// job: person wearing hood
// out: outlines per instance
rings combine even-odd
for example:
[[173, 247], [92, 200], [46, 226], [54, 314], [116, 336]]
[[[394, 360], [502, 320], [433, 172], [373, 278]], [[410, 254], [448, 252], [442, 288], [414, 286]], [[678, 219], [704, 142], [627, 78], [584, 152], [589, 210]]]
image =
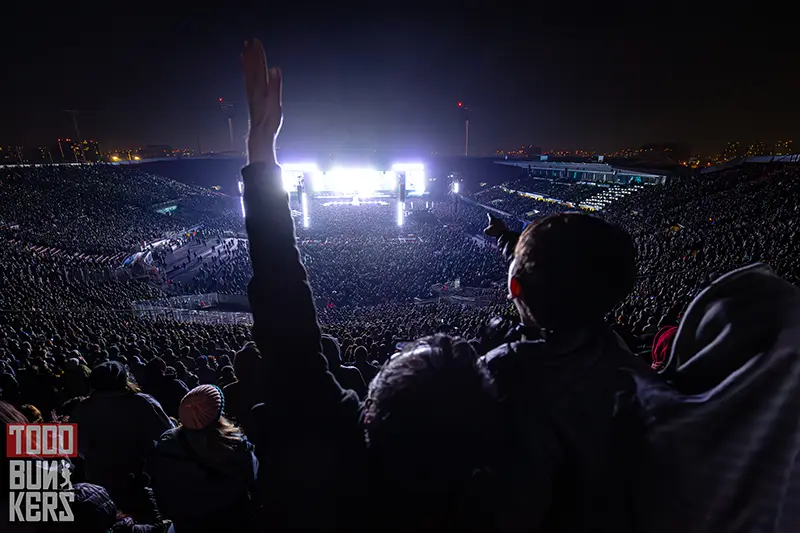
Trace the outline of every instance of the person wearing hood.
[[340, 347], [337, 339], [328, 335], [322, 335], [322, 352], [328, 363], [330, 371], [341, 385], [345, 389], [353, 390], [362, 401], [366, 397], [367, 387], [361, 373], [358, 368], [351, 366], [342, 366]]
[[635, 502], [637, 531], [652, 532], [773, 531], [800, 531], [800, 463], [796, 460], [800, 453], [800, 288], [775, 275], [767, 265], [755, 264], [732, 271], [716, 280], [693, 300], [681, 320], [658, 378], [636, 374], [630, 375], [637, 388], [631, 400], [629, 413], [640, 423], [639, 455], [628, 454], [632, 473], [631, 495]]
[[69, 421], [78, 425], [78, 452], [84, 458], [86, 481], [106, 487], [114, 500], [125, 512], [133, 514], [140, 504], [139, 493], [132, 479], [141, 473], [145, 456], [151, 451], [153, 441], [173, 426], [171, 421], [158, 402], [151, 396], [144, 394], [129, 380], [126, 368], [118, 362], [110, 361], [96, 366], [90, 375], [91, 395], [76, 406]]
[[250, 493], [258, 472], [258, 463], [252, 445], [241, 430], [224, 417], [225, 400], [222, 391], [215, 385], [200, 385], [188, 393], [179, 404], [180, 426], [166, 432], [157, 440], [153, 456], [148, 459], [146, 469], [150, 476], [155, 497], [161, 511], [172, 520], [176, 533], [195, 533], [225, 531], [245, 533], [258, 530], [254, 521], [254, 509]]
[[621, 229], [598, 218], [580, 213], [564, 213], [546, 217], [527, 226], [521, 235], [509, 231], [502, 221], [490, 215], [486, 235], [497, 237], [506, 257], [511, 260], [508, 277], [508, 294], [519, 312], [521, 341], [508, 342], [489, 352], [484, 359], [497, 385], [504, 414], [507, 442], [505, 458], [511, 466], [504, 470], [509, 491], [504, 514], [510, 524], [530, 530], [583, 532], [604, 531], [624, 531], [628, 522], [626, 504], [614, 489], [616, 464], [612, 459], [617, 445], [615, 416], [618, 374], [624, 368], [650, 369], [630, 352], [620, 337], [604, 324], [604, 316], [632, 290], [636, 273], [635, 249], [629, 236]]

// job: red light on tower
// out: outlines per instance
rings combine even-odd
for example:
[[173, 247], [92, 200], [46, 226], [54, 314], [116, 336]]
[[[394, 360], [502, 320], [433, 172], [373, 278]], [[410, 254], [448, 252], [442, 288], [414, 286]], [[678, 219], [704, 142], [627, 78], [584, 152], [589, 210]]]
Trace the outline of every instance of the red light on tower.
[[458, 103], [458, 107], [463, 107], [463, 102], [459, 101]]
[[220, 103], [223, 102], [223, 98], [220, 98], [218, 99]]

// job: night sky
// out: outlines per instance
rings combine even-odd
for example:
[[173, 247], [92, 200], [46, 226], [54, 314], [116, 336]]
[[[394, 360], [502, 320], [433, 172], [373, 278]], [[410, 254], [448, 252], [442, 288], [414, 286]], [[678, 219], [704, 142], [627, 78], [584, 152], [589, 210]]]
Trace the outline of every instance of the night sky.
[[110, 7], [46, 18], [35, 13], [4, 18], [4, 27], [15, 29], [0, 36], [3, 51], [0, 120], [0, 143], [48, 144], [75, 131], [64, 109], [78, 109], [83, 138], [99, 140], [103, 149], [132, 148], [154, 143], [196, 149], [198, 136], [203, 150], [228, 150], [227, 124], [216, 102], [220, 96], [236, 104], [235, 130], [238, 148], [242, 149], [247, 117], [238, 54], [243, 39], [254, 35], [263, 39], [271, 64], [283, 67], [285, 122], [279, 145], [288, 152], [312, 157], [323, 152], [388, 152], [457, 154], [463, 151], [464, 123], [456, 104], [460, 99], [471, 106], [471, 150], [476, 156], [533, 143], [548, 149], [592, 148], [605, 151], [661, 141], [688, 142], [698, 152], [718, 149], [726, 140], [791, 139], [798, 135], [800, 81], [796, 32], [776, 19], [770, 24], [735, 25], [688, 15], [665, 21], [656, 13], [601, 18], [573, 24], [565, 12], [560, 16], [498, 10], [447, 10], [422, 16], [367, 15], [346, 10], [326, 16], [309, 8], [303, 17], [231, 8], [223, 3], [218, 11], [163, 14], [157, 7], [107, 13]]

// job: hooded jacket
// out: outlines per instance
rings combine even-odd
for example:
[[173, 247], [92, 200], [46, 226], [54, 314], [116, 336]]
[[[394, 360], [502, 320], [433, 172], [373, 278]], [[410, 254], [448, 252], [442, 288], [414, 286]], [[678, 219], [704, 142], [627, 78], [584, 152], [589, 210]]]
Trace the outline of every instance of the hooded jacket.
[[730, 272], [716, 280], [692, 302], [682, 320], [663, 374], [669, 383], [635, 376], [636, 387], [635, 410], [645, 436], [632, 495], [637, 501], [639, 527], [643, 531], [662, 532], [788, 532], [800, 529], [800, 438], [800, 290], [774, 274], [766, 265], [756, 264]]
[[127, 391], [94, 391], [91, 396], [77, 406], [69, 421], [77, 424], [78, 436], [78, 451], [85, 459], [85, 473], [88, 481], [105, 487], [121, 506], [130, 487], [129, 474], [140, 473], [146, 455], [152, 450], [153, 442], [165, 431], [173, 427], [172, 423], [158, 403], [149, 395]]

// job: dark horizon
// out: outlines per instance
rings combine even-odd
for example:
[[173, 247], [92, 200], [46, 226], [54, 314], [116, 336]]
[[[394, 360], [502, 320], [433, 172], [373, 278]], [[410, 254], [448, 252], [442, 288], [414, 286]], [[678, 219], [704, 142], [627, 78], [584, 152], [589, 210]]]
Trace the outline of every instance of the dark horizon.
[[285, 125], [279, 142], [284, 150], [297, 153], [380, 152], [456, 155], [464, 151], [464, 123], [457, 101], [470, 105], [470, 152], [478, 156], [531, 144], [550, 149], [591, 149], [607, 152], [653, 142], [680, 141], [705, 154], [721, 150], [728, 140], [773, 142], [795, 138], [800, 112], [793, 101], [800, 84], [792, 66], [797, 44], [789, 41], [791, 33], [755, 24], [743, 32], [735, 25], [638, 21], [634, 18], [575, 25], [559, 20], [523, 26], [509, 18], [479, 17], [384, 18], [370, 23], [356, 17], [320, 21], [253, 14], [218, 16], [194, 12], [181, 16], [131, 15], [109, 25], [95, 24], [78, 14], [58, 18], [57, 24], [42, 24], [42, 18], [21, 16], [10, 22], [28, 42], [21, 49], [17, 35], [4, 36], [7, 81], [0, 89], [7, 104], [0, 111], [0, 142], [50, 146], [58, 137], [75, 136], [72, 121], [64, 109], [77, 109], [82, 138], [100, 141], [103, 151], [161, 144], [197, 150], [198, 138], [204, 150], [229, 150], [227, 121], [219, 109], [219, 97], [234, 104], [235, 150], [243, 149], [247, 117], [237, 55], [243, 39], [253, 35], [263, 39], [271, 64], [281, 66], [284, 74]]

